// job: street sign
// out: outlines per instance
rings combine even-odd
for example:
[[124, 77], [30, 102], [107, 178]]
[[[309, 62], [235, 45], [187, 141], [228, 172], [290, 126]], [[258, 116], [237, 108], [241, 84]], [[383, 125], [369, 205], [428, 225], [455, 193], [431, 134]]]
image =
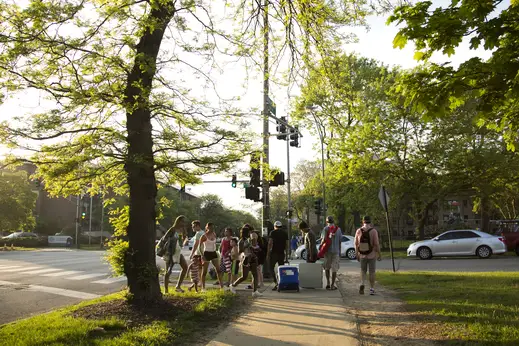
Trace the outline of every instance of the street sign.
[[270, 113], [275, 116], [276, 114], [276, 105], [267, 95], [267, 100], [268, 108]]
[[390, 199], [388, 194], [384, 186], [381, 186], [378, 196], [381, 204], [385, 211], [387, 212], [388, 210], [388, 206]]

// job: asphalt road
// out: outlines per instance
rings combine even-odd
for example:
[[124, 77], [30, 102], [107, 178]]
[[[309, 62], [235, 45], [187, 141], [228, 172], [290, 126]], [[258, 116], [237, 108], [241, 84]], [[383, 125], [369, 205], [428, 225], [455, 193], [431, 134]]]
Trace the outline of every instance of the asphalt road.
[[[519, 271], [519, 256], [499, 256], [495, 255], [488, 259], [481, 259], [477, 257], [451, 258], [433, 258], [429, 260], [422, 260], [415, 258], [395, 259], [395, 269], [398, 271], [438, 271], [461, 272], [481, 272], [504, 271]], [[384, 258], [381, 262], [377, 263], [377, 269], [388, 270], [392, 270], [392, 264], [390, 259]], [[357, 261], [343, 260], [340, 266], [350, 269], [360, 266]]]
[[[97, 251], [65, 250], [66, 249], [50, 250], [40, 251], [18, 252], [0, 252], [0, 325], [5, 323], [89, 299], [119, 291], [126, 285], [126, 277], [112, 277], [110, 267], [103, 259], [105, 252]], [[484, 260], [476, 258], [466, 259], [435, 259], [424, 261], [413, 259], [395, 259], [397, 270], [469, 271], [519, 271], [519, 257], [503, 257], [495, 256], [490, 259]], [[359, 266], [358, 262], [342, 259], [341, 268], [348, 270], [358, 270]], [[385, 259], [377, 265], [379, 269], [391, 269], [391, 260]], [[157, 259], [159, 266], [164, 267], [163, 260]], [[182, 252], [186, 255], [190, 252], [185, 248]], [[296, 260], [291, 264], [296, 264], [302, 261]], [[174, 272], [178, 273], [179, 268], [175, 267]]]

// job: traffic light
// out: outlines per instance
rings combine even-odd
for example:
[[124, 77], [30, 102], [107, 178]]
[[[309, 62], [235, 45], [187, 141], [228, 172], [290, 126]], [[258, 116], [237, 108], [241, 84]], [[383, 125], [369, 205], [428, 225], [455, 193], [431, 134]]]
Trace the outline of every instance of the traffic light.
[[258, 187], [262, 184], [261, 183], [260, 162], [261, 154], [260, 152], [256, 152], [252, 154], [251, 153], [250, 165], [251, 169], [250, 174], [250, 186], [253, 187]]
[[[278, 133], [286, 133], [287, 129], [286, 124], [285, 126], [286, 121], [286, 117], [280, 117], [280, 121], [281, 120], [284, 122], [277, 121], [277, 125], [276, 129]], [[287, 135], [278, 135], [276, 139], [285, 140], [287, 139]]]
[[81, 215], [81, 219], [84, 220], [86, 219], [86, 213], [84, 210]]
[[296, 127], [290, 129], [291, 134], [290, 137], [290, 146], [295, 147], [299, 147], [299, 131], [298, 126], [294, 126]]
[[233, 174], [232, 177], [232, 187], [235, 188], [236, 188], [237, 184], [237, 178], [236, 174]]
[[256, 202], [261, 201], [260, 197], [260, 193], [259, 188], [255, 187], [246, 187], [245, 190], [245, 195], [246, 199], [252, 200]]
[[278, 171], [274, 176], [273, 180], [269, 182], [269, 185], [272, 186], [277, 186], [284, 185], [285, 183], [285, 179], [284, 172]]
[[314, 203], [315, 214], [320, 215], [321, 213], [321, 207], [322, 201], [321, 199], [317, 199]]

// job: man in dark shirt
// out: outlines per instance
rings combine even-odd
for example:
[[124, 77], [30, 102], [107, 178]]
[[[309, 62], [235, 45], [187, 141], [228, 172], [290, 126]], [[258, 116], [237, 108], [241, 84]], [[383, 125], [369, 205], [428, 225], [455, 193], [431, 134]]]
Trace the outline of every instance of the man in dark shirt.
[[275, 283], [275, 287], [271, 290], [275, 291], [278, 287], [277, 282], [277, 277], [275, 273], [275, 267], [276, 263], [279, 265], [283, 265], [286, 261], [289, 249], [289, 239], [288, 235], [282, 228], [282, 224], [279, 220], [274, 223], [274, 230], [270, 233], [269, 237], [268, 252], [267, 257], [270, 268], [271, 275], [272, 275]]

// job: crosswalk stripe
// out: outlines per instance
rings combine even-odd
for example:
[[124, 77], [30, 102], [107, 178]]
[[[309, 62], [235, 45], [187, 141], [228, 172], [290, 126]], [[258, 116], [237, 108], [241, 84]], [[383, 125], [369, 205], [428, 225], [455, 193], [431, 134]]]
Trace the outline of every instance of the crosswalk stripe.
[[5, 269], [0, 269], [0, 272], [13, 272], [24, 273], [27, 271], [38, 269], [41, 269], [41, 267], [18, 267], [10, 269], [3, 270]]
[[88, 274], [77, 276], [71, 277], [67, 277], [64, 279], [73, 280], [81, 280], [88, 279], [96, 277], [104, 276], [108, 274], [106, 273], [90, 273], [92, 274]]
[[0, 269], [0, 271], [2, 271], [16, 268], [20, 268], [20, 266], [1, 266]]
[[47, 268], [49, 269], [44, 269], [29, 271], [24, 271], [24, 274], [28, 274], [35, 275], [47, 273], [59, 271], [62, 271], [62, 269], [52, 268]]
[[122, 281], [126, 281], [127, 280], [126, 276], [121, 276], [119, 277], [110, 277], [102, 280], [94, 281], [91, 283], [104, 284], [110, 284]]
[[78, 274], [83, 272], [81, 271], [62, 271], [60, 272], [51, 273], [41, 275], [43, 276], [50, 277], [57, 277], [69, 275], [73, 275]]
[[36, 285], [24, 285], [12, 282], [4, 281], [0, 281], [0, 285], [7, 285], [15, 287], [19, 287], [20, 289], [30, 291], [37, 292], [41, 292], [59, 295], [69, 297], [83, 299], [92, 299], [100, 297], [100, 295], [77, 291], [71, 290], [52, 287]]

